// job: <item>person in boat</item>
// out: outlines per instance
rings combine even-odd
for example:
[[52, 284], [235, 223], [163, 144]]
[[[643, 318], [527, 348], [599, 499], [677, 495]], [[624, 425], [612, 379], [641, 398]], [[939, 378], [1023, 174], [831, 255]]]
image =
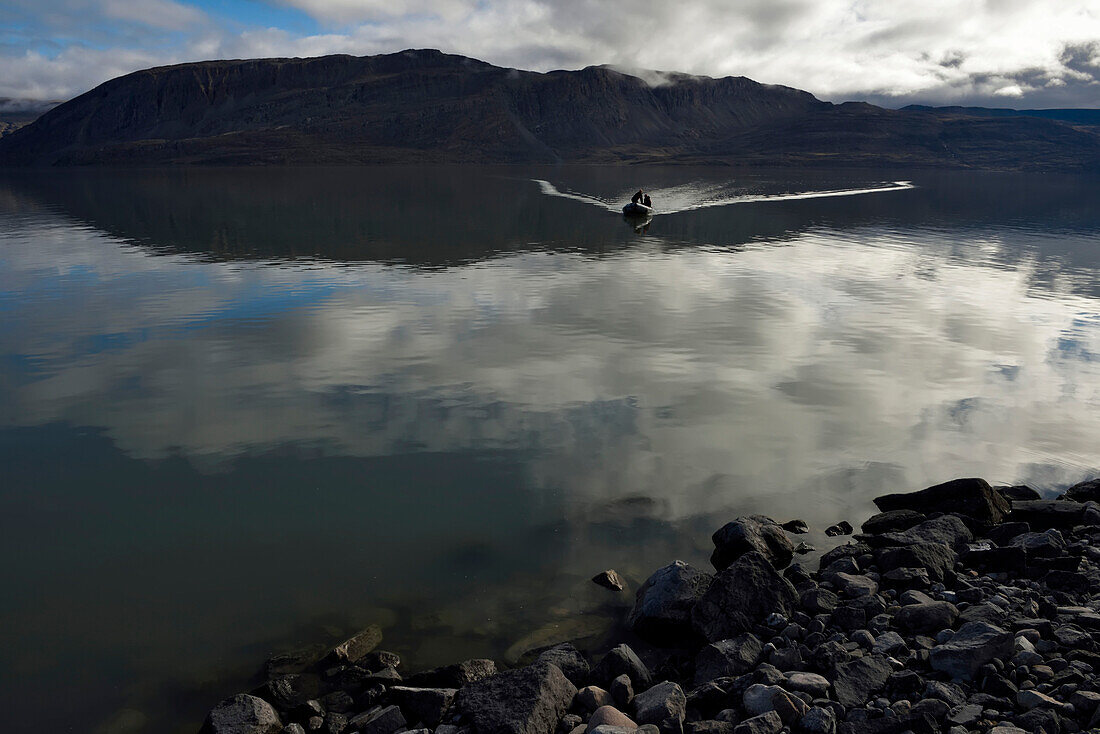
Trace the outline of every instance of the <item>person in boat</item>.
[[637, 204], [643, 201], [644, 196], [644, 192], [640, 189], [632, 196], [631, 201], [632, 204]]
[[650, 196], [647, 194], [645, 194], [642, 200], [642, 203], [644, 206], [652, 208], [652, 204]]

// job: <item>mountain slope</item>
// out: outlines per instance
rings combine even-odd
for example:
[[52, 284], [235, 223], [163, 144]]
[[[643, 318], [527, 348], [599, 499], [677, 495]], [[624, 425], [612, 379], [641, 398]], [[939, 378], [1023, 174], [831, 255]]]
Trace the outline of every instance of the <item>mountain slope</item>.
[[202, 62], [145, 70], [114, 79], [54, 109], [26, 127], [0, 139], [0, 164], [26, 165], [205, 163], [210, 164], [347, 164], [426, 161], [487, 162], [681, 162], [893, 164], [987, 167], [1100, 167], [1100, 135], [1046, 119], [947, 117], [925, 113], [887, 110], [864, 104], [831, 105], [797, 89], [760, 84], [738, 76], [719, 79], [673, 74], [658, 86], [606, 67], [539, 73], [502, 68], [467, 58], [422, 50], [370, 57], [332, 56], [317, 58]]

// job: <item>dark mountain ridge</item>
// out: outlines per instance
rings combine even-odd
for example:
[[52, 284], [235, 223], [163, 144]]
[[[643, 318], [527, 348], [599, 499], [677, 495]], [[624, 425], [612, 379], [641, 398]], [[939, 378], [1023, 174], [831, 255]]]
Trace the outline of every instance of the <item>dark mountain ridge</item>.
[[0, 165], [151, 164], [343, 164], [433, 162], [539, 163], [544, 162], [632, 163], [637, 162], [878, 165], [893, 164], [989, 168], [1100, 168], [1100, 134], [1049, 119], [973, 117], [890, 110], [859, 103], [832, 104], [790, 87], [763, 85], [743, 77], [714, 78], [672, 74], [656, 85], [607, 67], [540, 73], [508, 69], [429, 49], [369, 57], [335, 56], [308, 58], [202, 62], [148, 69], [117, 78], [51, 110], [31, 124], [0, 139]]

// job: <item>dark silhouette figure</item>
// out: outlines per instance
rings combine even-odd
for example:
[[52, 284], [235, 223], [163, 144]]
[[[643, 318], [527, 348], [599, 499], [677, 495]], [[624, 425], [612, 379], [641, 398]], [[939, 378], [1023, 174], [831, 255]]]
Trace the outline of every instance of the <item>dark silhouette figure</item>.
[[647, 194], [645, 194], [642, 200], [643, 205], [648, 207], [652, 207], [651, 197]]
[[632, 204], [636, 204], [642, 201], [644, 196], [643, 191], [639, 189], [636, 193], [632, 196], [631, 201]]

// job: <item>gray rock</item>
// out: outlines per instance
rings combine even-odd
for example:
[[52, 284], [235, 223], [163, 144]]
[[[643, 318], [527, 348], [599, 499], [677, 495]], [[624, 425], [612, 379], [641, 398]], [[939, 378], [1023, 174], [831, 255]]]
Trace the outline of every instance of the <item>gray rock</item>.
[[589, 663], [576, 647], [572, 643], [566, 642], [550, 647], [538, 655], [537, 662], [543, 662], [556, 665], [574, 685], [579, 686], [585, 682], [590, 673]]
[[362, 734], [391, 734], [406, 726], [407, 722], [400, 708], [396, 705], [391, 705], [376, 708], [354, 717], [347, 723], [348, 727]]
[[800, 723], [800, 731], [806, 734], [835, 734], [837, 727], [836, 717], [832, 710], [818, 706], [812, 706], [803, 717]]
[[1067, 545], [1061, 533], [1055, 528], [1044, 532], [1026, 532], [1014, 537], [1009, 545], [1022, 548], [1028, 558], [1052, 558], [1063, 554]]
[[1064, 500], [1034, 500], [1013, 502], [1010, 520], [1028, 523], [1033, 530], [1040, 530], [1054, 528], [1068, 529], [1081, 523], [1085, 510], [1085, 505], [1076, 502]]
[[793, 546], [780, 525], [770, 518], [759, 515], [736, 518], [715, 532], [712, 537], [715, 549], [710, 560], [717, 570], [722, 571], [743, 555], [754, 551], [761, 554], [776, 568], [783, 568], [789, 564], [793, 556]]
[[790, 690], [807, 693], [816, 698], [826, 697], [831, 684], [824, 676], [811, 672], [793, 671], [784, 674], [788, 681], [783, 685]]
[[374, 649], [382, 641], [382, 631], [378, 625], [371, 625], [338, 645], [330, 652], [329, 657], [339, 663], [354, 663]]
[[622, 708], [629, 706], [634, 697], [633, 684], [628, 674], [621, 674], [612, 680], [610, 684], [609, 690], [616, 705]]
[[876, 552], [875, 557], [880, 570], [884, 572], [903, 567], [921, 567], [927, 569], [930, 579], [938, 582], [943, 581], [945, 574], [953, 569], [957, 556], [953, 550], [941, 544], [921, 542], [902, 547], [882, 549]]
[[611, 684], [617, 676], [624, 674], [628, 676], [636, 690], [645, 690], [653, 683], [649, 669], [638, 657], [631, 647], [625, 644], [621, 644], [608, 652], [595, 667], [592, 672], [592, 677], [595, 682], [609, 687], [615, 693]]
[[478, 732], [490, 732], [494, 734], [554, 734], [557, 725], [567, 710], [576, 693], [576, 688], [555, 665], [539, 663], [534, 665], [504, 672], [469, 684], [460, 690], [455, 698], [453, 707], [470, 721]]
[[1013, 634], [996, 626], [983, 622], [968, 622], [960, 627], [948, 642], [933, 647], [930, 653], [930, 663], [933, 669], [958, 679], [971, 679], [983, 665], [995, 659], [1007, 660], [1013, 653]]
[[413, 722], [419, 721], [429, 726], [434, 727], [441, 723], [444, 714], [450, 706], [458, 690], [451, 688], [415, 688], [399, 686], [394, 686], [388, 689], [389, 699], [400, 706], [402, 710], [411, 716]]
[[885, 632], [877, 637], [874, 642], [872, 648], [873, 653], [881, 655], [903, 658], [908, 655], [909, 651], [908, 647], [904, 639], [897, 632]]
[[838, 596], [830, 590], [817, 587], [804, 591], [800, 598], [800, 605], [811, 614], [828, 613], [834, 610], [839, 602]]
[[497, 668], [495, 662], [490, 659], [471, 659], [459, 663], [416, 673], [405, 677], [403, 682], [409, 687], [461, 688], [468, 684], [497, 674]]
[[834, 525], [830, 526], [825, 530], [825, 534], [830, 537], [836, 537], [844, 535], [851, 535], [853, 531], [852, 525], [846, 521], [842, 521]]
[[[1070, 500], [1082, 503], [1090, 501], [1100, 501], [1100, 478], [1078, 483], [1072, 486], [1062, 495], [1060, 499]], [[1032, 498], [1018, 498], [1021, 499], [1039, 499], [1039, 496]]]
[[715, 577], [707, 591], [692, 610], [692, 620], [695, 631], [708, 641], [727, 639], [751, 630], [753, 626], [774, 612], [789, 617], [798, 601], [797, 593], [791, 583], [781, 576], [762, 554], [751, 550]]
[[618, 573], [613, 569], [608, 569], [597, 574], [591, 579], [595, 584], [613, 591], [622, 591], [624, 587], [624, 582]]
[[664, 734], [682, 731], [686, 708], [686, 697], [679, 685], [673, 682], [666, 681], [657, 684], [645, 691], [637, 694], [634, 699], [635, 720], [640, 724], [656, 724]]
[[277, 734], [284, 728], [274, 708], [265, 701], [257, 697], [245, 694], [238, 694], [222, 701], [210, 711], [202, 727], [201, 734]]
[[952, 627], [959, 614], [956, 606], [944, 601], [933, 601], [931, 602], [905, 605], [896, 614], [894, 620], [899, 628], [910, 633], [929, 633]]
[[282, 730], [282, 734], [305, 734], [305, 730], [301, 724], [296, 723], [292, 723], [285, 726]]
[[880, 540], [892, 545], [910, 545], [921, 542], [930, 542], [941, 543], [957, 551], [964, 549], [969, 542], [973, 540], [973, 535], [964, 522], [957, 515], [944, 515], [923, 522], [905, 531], [886, 533], [880, 536]]
[[759, 661], [763, 652], [763, 643], [751, 633], [745, 633], [734, 638], [718, 641], [704, 646], [696, 656], [694, 681], [697, 686], [709, 681], [725, 677], [736, 677], [751, 671]]
[[861, 530], [866, 534], [876, 535], [882, 533], [904, 531], [918, 524], [926, 519], [926, 515], [912, 510], [903, 509], [884, 512], [874, 515], [861, 525]]
[[765, 713], [745, 720], [734, 729], [734, 734], [779, 734], [783, 728], [783, 723], [779, 715], [774, 711], [769, 711]]
[[875, 595], [878, 591], [878, 584], [868, 576], [859, 574], [837, 573], [832, 575], [829, 579], [842, 593], [850, 597]]
[[1012, 509], [1008, 500], [979, 477], [954, 480], [915, 492], [885, 495], [874, 499], [876, 506], [882, 511], [906, 509], [927, 513], [933, 512], [956, 513], [971, 518], [980, 526], [987, 527], [1002, 522]]
[[807, 533], [809, 529], [807, 523], [800, 519], [795, 519], [782, 524], [781, 527], [788, 532], [795, 534], [803, 534]]
[[874, 654], [837, 665], [833, 683], [835, 699], [848, 708], [863, 705], [869, 700], [870, 695], [884, 686], [892, 670], [890, 665], [885, 658]]
[[1039, 707], [1055, 709], [1062, 709], [1064, 704], [1050, 696], [1033, 689], [1026, 689], [1018, 691], [1016, 699], [1017, 704], [1023, 709], [1028, 710]]
[[676, 561], [653, 573], [639, 589], [629, 622], [635, 633], [643, 639], [658, 644], [682, 642], [683, 638], [691, 633], [691, 610], [710, 586], [713, 576], [681, 561]]

